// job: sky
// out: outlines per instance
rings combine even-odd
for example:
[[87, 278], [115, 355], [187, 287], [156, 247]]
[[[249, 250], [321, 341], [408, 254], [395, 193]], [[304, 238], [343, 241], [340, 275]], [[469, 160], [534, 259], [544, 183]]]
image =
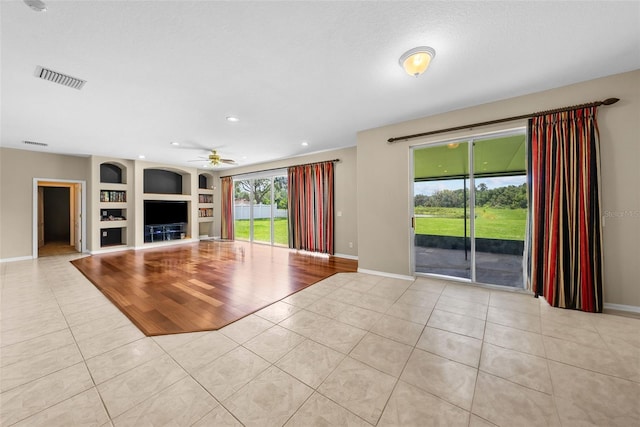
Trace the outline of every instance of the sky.
[[[462, 189], [462, 180], [444, 180], [440, 181], [418, 182], [414, 183], [414, 195], [421, 194], [427, 195], [429, 196], [434, 194], [435, 192], [447, 189], [448, 190], [455, 190]], [[505, 186], [514, 185], [518, 186], [524, 184], [526, 181], [526, 176], [519, 176], [484, 178], [479, 178], [475, 179], [475, 184], [476, 188], [480, 183], [485, 183], [489, 189], [497, 188]]]

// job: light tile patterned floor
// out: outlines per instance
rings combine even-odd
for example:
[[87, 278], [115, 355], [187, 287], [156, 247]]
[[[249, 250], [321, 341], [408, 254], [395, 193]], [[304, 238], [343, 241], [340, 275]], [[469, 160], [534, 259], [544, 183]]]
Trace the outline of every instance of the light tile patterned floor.
[[407, 281], [357, 273], [336, 275], [218, 331], [147, 338], [68, 262], [74, 256], [61, 256], [1, 264], [0, 425], [35, 426], [118, 425], [234, 426], [394, 425], [493, 426], [584, 425], [623, 426], [640, 425], [640, 319], [555, 309], [530, 296], [423, 278]]

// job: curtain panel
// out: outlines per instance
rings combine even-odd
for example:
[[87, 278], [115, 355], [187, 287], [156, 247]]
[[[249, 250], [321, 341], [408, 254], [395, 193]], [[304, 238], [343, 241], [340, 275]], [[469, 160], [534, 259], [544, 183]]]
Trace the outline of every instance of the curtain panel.
[[528, 235], [528, 285], [535, 294], [543, 296], [552, 306], [575, 309], [592, 312], [601, 312], [603, 304], [602, 270], [603, 266], [600, 204], [599, 137], [596, 116], [596, 107], [592, 107], [534, 117], [529, 120], [529, 208], [530, 212]]
[[332, 161], [307, 165], [295, 166], [288, 169], [288, 200], [289, 222], [289, 247], [294, 249], [333, 254], [334, 250], [334, 165]]
[[221, 239], [234, 240], [234, 217], [233, 213], [234, 195], [234, 186], [232, 177], [223, 177], [221, 180]]

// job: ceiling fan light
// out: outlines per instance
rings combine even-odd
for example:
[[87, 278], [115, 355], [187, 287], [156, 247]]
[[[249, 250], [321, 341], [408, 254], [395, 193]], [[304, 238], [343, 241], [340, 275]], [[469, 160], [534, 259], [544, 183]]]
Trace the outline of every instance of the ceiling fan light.
[[406, 52], [400, 57], [399, 62], [400, 66], [410, 75], [416, 77], [425, 72], [429, 66], [431, 61], [435, 56], [435, 51], [433, 48], [426, 46], [420, 46], [412, 49]]

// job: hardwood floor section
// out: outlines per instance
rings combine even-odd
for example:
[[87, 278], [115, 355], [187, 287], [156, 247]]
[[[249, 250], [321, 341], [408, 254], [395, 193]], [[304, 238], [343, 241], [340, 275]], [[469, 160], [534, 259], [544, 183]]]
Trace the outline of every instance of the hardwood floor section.
[[128, 251], [87, 257], [71, 261], [76, 267], [148, 336], [218, 329], [338, 272], [353, 272], [357, 270], [357, 261], [333, 257], [328, 258], [297, 253], [289, 249], [239, 242], [202, 241], [198, 243], [137, 251]]

